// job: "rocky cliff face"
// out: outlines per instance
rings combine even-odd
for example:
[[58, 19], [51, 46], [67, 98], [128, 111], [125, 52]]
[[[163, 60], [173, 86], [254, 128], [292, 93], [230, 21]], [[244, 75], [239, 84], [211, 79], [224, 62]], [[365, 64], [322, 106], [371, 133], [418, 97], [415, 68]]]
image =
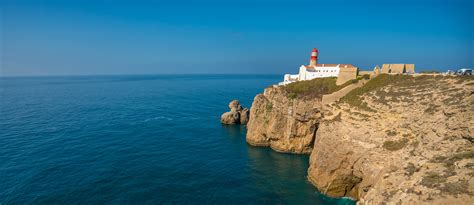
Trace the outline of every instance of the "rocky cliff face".
[[411, 204], [416, 203], [444, 204], [448, 203], [467, 204], [474, 200], [474, 148], [473, 143], [474, 129], [473, 110], [474, 96], [474, 79], [460, 79], [462, 78], [425, 76], [419, 77], [401, 76], [389, 78], [385, 76], [387, 82], [377, 85], [373, 83], [351, 93], [340, 102], [324, 108], [325, 117], [319, 127], [314, 148], [311, 154], [308, 178], [322, 192], [335, 197], [348, 196], [360, 200], [360, 204], [382, 204], [387, 202]]
[[321, 105], [321, 98], [301, 99], [293, 99], [287, 96], [281, 88], [267, 88], [264, 93], [256, 96], [251, 109], [247, 138], [249, 144], [261, 146], [269, 146], [278, 151], [298, 153], [311, 153], [308, 178], [321, 192], [334, 197], [348, 196], [358, 200], [360, 204], [376, 204], [393, 203], [468, 204], [474, 200], [474, 118], [474, 94], [474, 78], [423, 76], [419, 77], [382, 75], [371, 80], [363, 86], [352, 91], [339, 101], [328, 105]]
[[256, 146], [269, 146], [273, 149], [280, 152], [302, 153], [309, 154], [313, 147], [316, 131], [321, 118], [321, 98], [316, 98], [305, 100], [293, 99], [289, 98], [285, 92], [279, 88], [270, 87], [266, 89], [263, 94], [260, 94], [255, 97], [250, 111], [250, 119], [247, 125], [247, 134], [246, 139], [249, 144]]

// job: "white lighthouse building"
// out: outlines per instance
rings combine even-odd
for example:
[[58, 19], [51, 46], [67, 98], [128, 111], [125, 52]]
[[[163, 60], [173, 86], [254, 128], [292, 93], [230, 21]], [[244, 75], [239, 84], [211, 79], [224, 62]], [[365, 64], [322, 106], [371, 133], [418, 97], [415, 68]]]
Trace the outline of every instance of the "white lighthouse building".
[[318, 58], [318, 53], [319, 55], [318, 49], [314, 48], [311, 53], [310, 61], [310, 65], [301, 65], [299, 69], [299, 74], [284, 74], [284, 81], [279, 83], [279, 85], [285, 85], [293, 82], [307, 80], [311, 80], [317, 78], [334, 77], [338, 77], [340, 73], [341, 69], [346, 70], [356, 70], [358, 69], [351, 64], [317, 64]]

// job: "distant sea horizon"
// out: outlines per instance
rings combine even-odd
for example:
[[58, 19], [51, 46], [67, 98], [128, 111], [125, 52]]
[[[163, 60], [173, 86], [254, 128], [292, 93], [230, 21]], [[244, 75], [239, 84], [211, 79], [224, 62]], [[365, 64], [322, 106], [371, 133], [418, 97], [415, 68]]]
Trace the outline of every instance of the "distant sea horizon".
[[[243, 76], [248, 75], [279, 76], [283, 79], [284, 74], [294, 74], [298, 73], [298, 66], [294, 66], [296, 67], [292, 70], [287, 72], [277, 73], [128, 73], [130, 74], [124, 73], [119, 73], [115, 74], [111, 73], [83, 74], [56, 74], [34, 75], [2, 75], [0, 72], [0, 78], [18, 78], [39, 77], [86, 77], [109, 76], [169, 76], [192, 75], [201, 76], [212, 75], [241, 75]], [[438, 68], [419, 68], [415, 66], [415, 72], [430, 71], [434, 71], [443, 72], [449, 70], [448, 68], [444, 69]], [[373, 68], [367, 68], [365, 69], [359, 68], [360, 71], [373, 71]], [[456, 69], [466, 68], [470, 66], [462, 66]], [[378, 66], [382, 67], [382, 63]]]
[[42, 77], [100, 77], [127, 76], [219, 76], [217, 75], [226, 76], [236, 76], [234, 75], [247, 76], [251, 75], [260, 76], [282, 76], [283, 78], [284, 73], [278, 74], [280, 73], [149, 73], [145, 73], [143, 74], [57, 74], [35, 75], [0, 75], [0, 78], [19, 78]]
[[145, 204], [169, 203], [222, 204], [354, 204], [353, 200], [329, 198], [321, 193], [306, 179], [309, 156], [278, 153], [269, 148], [249, 146], [245, 140], [246, 126], [229, 126], [220, 124], [220, 115], [228, 110], [227, 103], [236, 98], [246, 107], [250, 107], [255, 95], [262, 92], [265, 88], [282, 80], [283, 75], [273, 74], [140, 74], [140, 75], [4, 76], [0, 77], [0, 162], [0, 204], [102, 204], [106, 203]]

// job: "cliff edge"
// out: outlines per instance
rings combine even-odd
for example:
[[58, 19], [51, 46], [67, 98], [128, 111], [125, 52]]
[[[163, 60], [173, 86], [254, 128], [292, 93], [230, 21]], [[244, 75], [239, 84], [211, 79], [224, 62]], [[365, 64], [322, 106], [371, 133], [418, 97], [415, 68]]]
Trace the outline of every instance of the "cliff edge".
[[348, 196], [358, 200], [362, 204], [381, 204], [388, 202], [410, 204], [428, 203], [433, 204], [468, 204], [474, 200], [474, 148], [473, 144], [474, 110], [472, 106], [474, 102], [474, 77], [464, 77], [422, 76], [416, 77], [401, 75], [381, 75], [371, 80], [365, 85], [350, 92], [338, 102], [324, 107], [325, 118], [321, 121], [310, 158], [310, 165], [307, 178], [322, 192], [335, 197]]
[[[269, 146], [276, 151], [296, 153], [311, 153], [308, 178], [321, 192], [334, 197], [347, 196], [357, 200], [361, 204], [407, 203], [412, 204], [426, 203], [435, 204], [444, 204], [448, 203], [467, 204], [474, 200], [474, 137], [473, 128], [474, 78], [457, 76], [418, 76], [382, 74], [358, 86], [354, 86], [352, 82], [338, 87], [328, 80], [309, 81], [293, 83], [285, 86], [267, 88], [264, 93], [256, 96], [250, 111], [251, 118], [247, 125], [247, 142], [252, 145]], [[330, 104], [322, 103], [323, 96], [336, 92], [345, 93], [341, 100], [329, 100]], [[344, 88], [349, 86], [354, 87], [348, 92]]]
[[256, 146], [268, 146], [277, 151], [282, 152], [306, 154], [310, 154], [313, 148], [317, 129], [322, 118], [322, 99], [325, 94], [334, 93], [350, 85], [358, 83], [359, 79], [340, 85], [336, 85], [336, 78], [321, 78], [308, 81], [302, 81], [283, 86], [266, 88], [263, 94], [259, 94], [255, 97], [250, 110], [250, 118], [247, 127], [247, 132], [246, 139], [249, 144]]
[[258, 94], [254, 99], [250, 112], [250, 119], [247, 125], [247, 132], [246, 139], [249, 144], [256, 146], [268, 146], [277, 151], [282, 152], [302, 153], [309, 154], [312, 150], [316, 132], [321, 117], [320, 110], [322, 101], [318, 98], [312, 100], [304, 101], [296, 99], [292, 100], [287, 97], [283, 90], [271, 87], [266, 89], [263, 94]]

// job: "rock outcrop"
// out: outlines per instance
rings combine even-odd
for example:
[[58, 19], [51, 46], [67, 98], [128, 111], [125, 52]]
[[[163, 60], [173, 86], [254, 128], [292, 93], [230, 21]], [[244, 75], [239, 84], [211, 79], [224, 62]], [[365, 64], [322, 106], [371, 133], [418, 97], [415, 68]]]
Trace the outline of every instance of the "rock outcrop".
[[321, 110], [321, 98], [316, 98], [304, 100], [298, 99], [290, 99], [283, 90], [277, 87], [266, 88], [263, 94], [257, 95], [254, 99], [250, 112], [251, 117], [247, 126], [247, 134], [246, 139], [249, 144], [256, 146], [268, 146], [277, 151], [281, 152], [302, 153], [307, 154], [311, 153], [317, 128], [321, 117], [320, 108]]
[[249, 111], [248, 109], [241, 106], [238, 100], [234, 100], [229, 103], [229, 105], [230, 111], [223, 114], [222, 113], [221, 119], [221, 123], [226, 124], [242, 124], [246, 125], [249, 120], [250, 114], [249, 116]]
[[271, 87], [255, 97], [250, 113], [252, 117], [248, 123], [247, 142], [252, 145], [261, 146], [269, 146], [276, 151], [298, 153], [311, 153], [308, 178], [322, 193], [335, 197], [349, 196], [362, 204], [449, 204], [468, 204], [474, 202], [474, 110], [471, 106], [474, 102], [474, 77], [421, 76], [415, 77], [402, 75], [392, 76], [382, 74], [350, 92], [340, 100], [329, 105], [322, 105], [320, 96], [308, 99], [290, 98], [281, 87]]
[[387, 202], [411, 204], [427, 203], [434, 204], [468, 204], [474, 200], [474, 149], [472, 137], [474, 133], [474, 110], [471, 106], [474, 102], [474, 79], [461, 79], [449, 77], [423, 76], [419, 77], [403, 76], [385, 78], [397, 78], [385, 85], [371, 90], [366, 87], [368, 92], [349, 96], [341, 102], [325, 107], [323, 111], [326, 114], [317, 132], [315, 145], [310, 158], [310, 167], [308, 171], [308, 178], [322, 192], [334, 197], [349, 196], [365, 204], [381, 204]]

